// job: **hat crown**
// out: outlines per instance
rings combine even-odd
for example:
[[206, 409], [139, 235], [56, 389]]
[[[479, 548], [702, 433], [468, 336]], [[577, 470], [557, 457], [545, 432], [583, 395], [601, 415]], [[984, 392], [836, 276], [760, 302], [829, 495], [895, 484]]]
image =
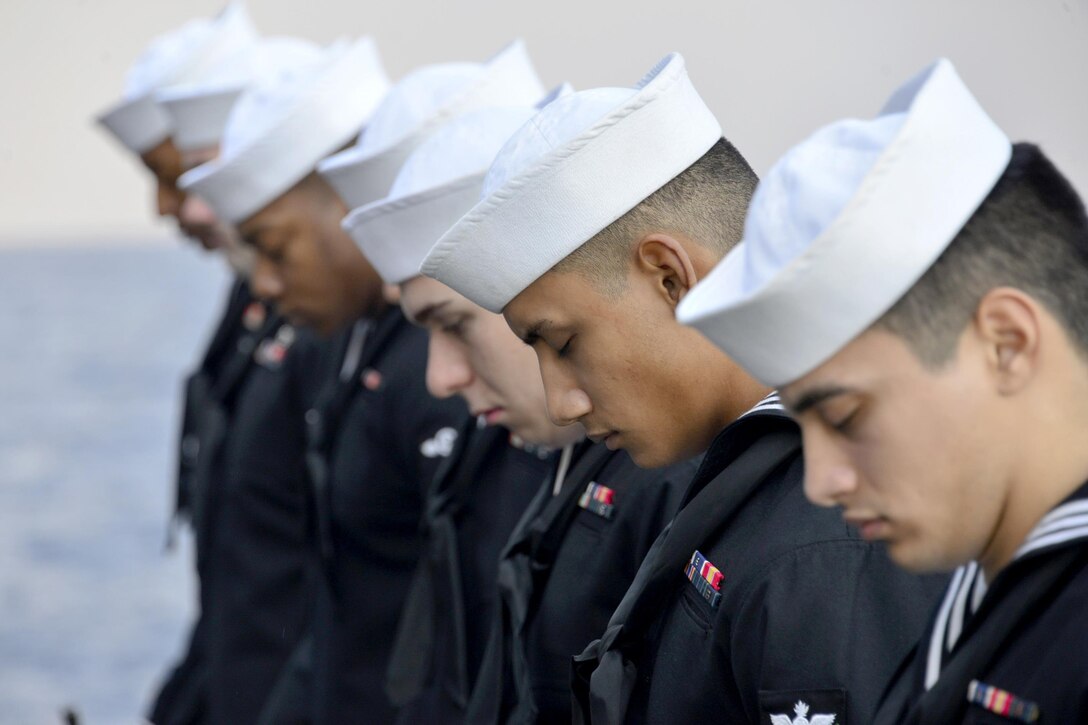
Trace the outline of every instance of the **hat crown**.
[[466, 176], [484, 173], [499, 150], [515, 131], [531, 118], [535, 112], [533, 108], [505, 107], [494, 107], [466, 114], [445, 125], [419, 147], [407, 160], [393, 183], [389, 196], [393, 198], [410, 195]]
[[262, 85], [295, 68], [310, 67], [317, 63], [323, 56], [324, 50], [314, 42], [298, 38], [282, 36], [262, 38], [247, 52], [237, 54], [219, 67], [210, 82], [204, 85], [221, 89], [228, 88], [242, 88], [252, 85]]
[[623, 88], [598, 88], [568, 94], [549, 103], [511, 136], [496, 155], [484, 181], [482, 196], [487, 197], [512, 178], [535, 165], [538, 160], [556, 148], [576, 138], [615, 108], [630, 99], [637, 91]]
[[895, 113], [868, 120], [846, 119], [822, 128], [783, 156], [759, 184], [749, 208], [744, 235], [747, 244], [745, 286], [744, 293], [758, 288], [799, 255], [840, 215], [888, 145], [894, 140], [906, 120], [906, 113]]
[[370, 155], [390, 146], [417, 129], [455, 96], [480, 76], [484, 66], [478, 63], [463, 62], [429, 65], [412, 72], [393, 87], [373, 115], [359, 141], [360, 152]]
[[256, 42], [259, 36], [242, 2], [230, 3], [216, 18], [194, 19], [173, 30], [156, 37], [148, 45], [126, 74], [124, 98], [136, 98], [171, 85], [205, 81], [222, 62]]
[[758, 379], [772, 387], [788, 384], [816, 368], [873, 324], [917, 283], [953, 240], [1001, 178], [1011, 156], [1011, 143], [967, 88], [949, 61], [941, 59], [899, 88], [876, 120], [844, 120], [818, 131], [786, 154], [761, 183], [749, 210], [743, 239], [678, 305], [677, 319], [698, 329]]
[[337, 42], [309, 62], [284, 67], [251, 87], [241, 96], [232, 109], [222, 136], [222, 156], [229, 156], [263, 135], [288, 113], [295, 101], [314, 83], [318, 80], [322, 72], [338, 59], [347, 49], [347, 43]]

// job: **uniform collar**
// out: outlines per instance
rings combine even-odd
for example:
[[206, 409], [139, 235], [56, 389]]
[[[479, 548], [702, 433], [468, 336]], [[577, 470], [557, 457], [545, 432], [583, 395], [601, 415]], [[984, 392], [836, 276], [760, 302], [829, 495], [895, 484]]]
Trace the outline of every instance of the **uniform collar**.
[[[989, 588], [983, 571], [977, 562], [971, 561], [956, 570], [937, 614], [928, 646], [924, 684], [927, 691], [936, 683], [943, 665], [959, 640], [966, 621], [978, 611]], [[1088, 481], [1040, 520], [1026, 538], [1003, 572], [1023, 558], [1044, 551], [1050, 551], [1088, 539]]]
[[1035, 552], [1062, 546], [1088, 537], [1088, 483], [1085, 483], [1042, 518], [1025, 539], [1013, 558], [1013, 562]]

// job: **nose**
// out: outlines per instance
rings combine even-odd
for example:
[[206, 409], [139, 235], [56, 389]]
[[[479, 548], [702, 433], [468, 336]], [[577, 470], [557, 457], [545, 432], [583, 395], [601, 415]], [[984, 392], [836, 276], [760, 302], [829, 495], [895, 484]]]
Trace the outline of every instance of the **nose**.
[[270, 301], [277, 301], [283, 296], [284, 285], [274, 265], [261, 255], [257, 255], [254, 261], [250, 278], [250, 285], [252, 290], [257, 297]]
[[182, 202], [182, 198], [181, 194], [175, 186], [161, 181], [157, 182], [156, 196], [157, 212], [160, 217], [170, 216], [178, 218]]
[[545, 397], [548, 414], [552, 423], [558, 426], [572, 425], [592, 411], [592, 405], [588, 395], [580, 388], [570, 376], [560, 371], [553, 365], [541, 359], [540, 370], [545, 391]]
[[844, 498], [856, 492], [858, 485], [858, 477], [856, 469], [850, 464], [848, 458], [828, 434], [817, 431], [811, 426], [802, 426], [805, 470], [804, 481], [804, 490], [807, 498], [816, 505], [828, 507], [839, 505]]
[[440, 331], [431, 331], [429, 341], [426, 374], [426, 386], [431, 395], [438, 398], [447, 398], [467, 388], [475, 378], [474, 372], [463, 351], [457, 343], [449, 339]]
[[208, 204], [198, 197], [187, 195], [180, 205], [179, 220], [184, 226], [198, 227], [210, 227], [215, 225], [216, 219], [214, 212]]

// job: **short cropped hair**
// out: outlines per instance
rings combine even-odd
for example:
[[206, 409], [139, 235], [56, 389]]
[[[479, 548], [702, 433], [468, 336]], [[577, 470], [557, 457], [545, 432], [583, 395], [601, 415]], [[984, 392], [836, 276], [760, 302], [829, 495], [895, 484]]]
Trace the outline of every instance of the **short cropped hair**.
[[982, 298], [993, 288], [1005, 286], [1016, 288], [1036, 299], [1057, 319], [1082, 355], [1088, 356], [1088, 223], [1083, 202], [1066, 178], [1035, 144], [1015, 143], [1011, 160], [997, 184], [931, 268], [876, 324], [901, 337], [924, 364], [936, 369], [953, 359], [959, 337], [973, 317]]
[[625, 289], [627, 267], [632, 247], [643, 235], [655, 232], [682, 233], [722, 257], [742, 238], [746, 212], [759, 178], [738, 150], [723, 137], [694, 163], [554, 266], [553, 271], [581, 273], [607, 294], [617, 295]]

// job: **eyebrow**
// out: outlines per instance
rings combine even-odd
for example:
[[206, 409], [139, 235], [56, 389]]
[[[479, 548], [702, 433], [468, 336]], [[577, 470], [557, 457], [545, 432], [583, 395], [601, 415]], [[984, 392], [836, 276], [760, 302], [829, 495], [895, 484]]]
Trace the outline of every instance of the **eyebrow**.
[[260, 249], [262, 246], [263, 237], [274, 230], [274, 226], [268, 224], [264, 224], [254, 229], [240, 235], [241, 241], [249, 246]]
[[553, 321], [546, 319], [537, 322], [530, 326], [524, 335], [520, 337], [525, 344], [531, 346], [541, 339], [542, 333], [553, 326]]
[[853, 392], [850, 388], [834, 385], [819, 387], [806, 391], [796, 402], [791, 402], [783, 396], [782, 401], [789, 410], [795, 415], [799, 415], [819, 404], [833, 397]]
[[439, 310], [449, 304], [448, 300], [430, 304], [426, 306], [417, 313], [409, 316], [411, 321], [418, 325], [425, 325], [432, 316]]

